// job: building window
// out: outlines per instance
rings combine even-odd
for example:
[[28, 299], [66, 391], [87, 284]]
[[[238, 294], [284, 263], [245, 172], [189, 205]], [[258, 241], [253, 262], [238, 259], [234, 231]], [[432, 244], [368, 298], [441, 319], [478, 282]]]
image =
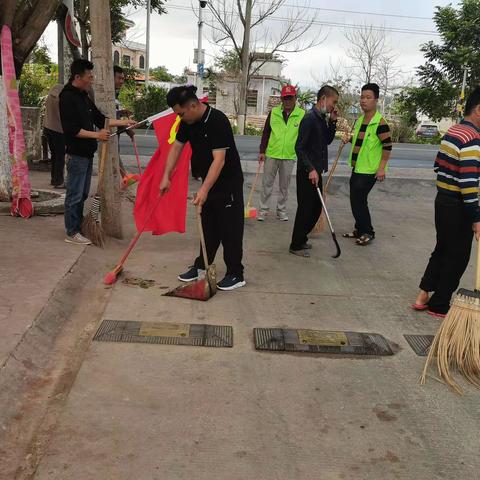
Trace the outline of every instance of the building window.
[[120, 61], [120, 55], [118, 51], [114, 51], [114, 55], [113, 59], [114, 65], [119, 65]]
[[247, 106], [250, 107], [257, 107], [258, 97], [258, 91], [256, 90], [248, 90], [247, 93]]
[[208, 100], [209, 104], [216, 105], [217, 91], [217, 90], [216, 86], [210, 86], [208, 92]]
[[124, 66], [129, 67], [130, 67], [131, 63], [131, 57], [127, 55], [123, 55], [123, 60], [122, 62]]
[[140, 69], [144, 69], [145, 67], [145, 59], [143, 55], [142, 54], [139, 58], [139, 67]]

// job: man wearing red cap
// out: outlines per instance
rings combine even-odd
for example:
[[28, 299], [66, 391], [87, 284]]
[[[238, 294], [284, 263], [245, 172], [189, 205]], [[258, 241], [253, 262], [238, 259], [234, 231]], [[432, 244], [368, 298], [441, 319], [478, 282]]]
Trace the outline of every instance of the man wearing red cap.
[[293, 168], [297, 158], [295, 148], [300, 122], [305, 114], [304, 110], [296, 105], [296, 88], [290, 84], [282, 88], [281, 95], [281, 105], [274, 107], [268, 115], [264, 128], [260, 146], [259, 163], [264, 162], [264, 170], [259, 214], [256, 218], [260, 221], [264, 221], [269, 210], [269, 202], [278, 170], [279, 173], [279, 195], [277, 202], [276, 214], [279, 220], [287, 221], [286, 205], [288, 197], [288, 190]]

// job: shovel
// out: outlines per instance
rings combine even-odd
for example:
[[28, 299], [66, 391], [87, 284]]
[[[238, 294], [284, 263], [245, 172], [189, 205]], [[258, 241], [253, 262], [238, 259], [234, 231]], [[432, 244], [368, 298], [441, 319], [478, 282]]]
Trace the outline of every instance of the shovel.
[[206, 301], [214, 295], [215, 295], [217, 289], [216, 284], [216, 268], [214, 264], [210, 265], [208, 264], [208, 260], [202, 224], [201, 217], [201, 207], [197, 206], [196, 211], [197, 224], [199, 233], [202, 252], [206, 272], [205, 277], [185, 285], [181, 285], [163, 295], [182, 298], [186, 298], [195, 300]]

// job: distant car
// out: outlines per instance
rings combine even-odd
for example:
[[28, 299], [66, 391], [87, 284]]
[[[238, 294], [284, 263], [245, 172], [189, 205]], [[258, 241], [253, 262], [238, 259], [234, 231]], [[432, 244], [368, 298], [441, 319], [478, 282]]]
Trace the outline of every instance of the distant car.
[[428, 123], [422, 123], [417, 127], [416, 132], [417, 137], [430, 138], [441, 135], [438, 128], [437, 125]]

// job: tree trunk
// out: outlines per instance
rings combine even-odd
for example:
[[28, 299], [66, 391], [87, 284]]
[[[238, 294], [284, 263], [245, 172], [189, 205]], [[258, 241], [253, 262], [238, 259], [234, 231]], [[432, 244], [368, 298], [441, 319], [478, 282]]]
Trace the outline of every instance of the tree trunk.
[[[17, 27], [17, 21], [15, 20], [12, 30], [13, 45], [16, 74], [17, 78], [19, 78], [25, 61], [44, 32], [49, 23], [54, 17], [57, 9], [61, 2], [60, 0], [43, 0], [35, 2], [31, 8], [25, 21]], [[29, 4], [31, 2], [24, 2]]]
[[77, 19], [79, 23], [80, 31], [80, 39], [82, 46], [82, 57], [88, 60], [89, 56], [89, 52], [90, 46], [88, 42], [87, 27], [88, 18], [87, 9], [87, 0], [81, 0], [79, 6], [79, 10], [78, 14]]
[[241, 77], [239, 97], [239, 102], [238, 127], [239, 134], [243, 135], [245, 131], [247, 108], [247, 98], [248, 82], [250, 47], [250, 32], [252, 8], [252, 0], [246, 0], [246, 6], [244, 32], [241, 56]]
[[[103, 111], [109, 118], [115, 119], [115, 103], [113, 73], [112, 48], [110, 22], [110, 9], [109, 0], [90, 0], [92, 47], [92, 60], [95, 66], [95, 81], [94, 85], [95, 93], [95, 101], [99, 109]], [[120, 179], [119, 170], [118, 140], [116, 135], [110, 141], [109, 155], [106, 161], [101, 189], [101, 199], [102, 225], [106, 233], [111, 236], [117, 238], [123, 238], [121, 217]]]
[[7, 202], [11, 200], [12, 189], [11, 176], [11, 165], [9, 151], [9, 144], [8, 129], [6, 105], [6, 100], [2, 78], [0, 75], [0, 201], [3, 201]]

